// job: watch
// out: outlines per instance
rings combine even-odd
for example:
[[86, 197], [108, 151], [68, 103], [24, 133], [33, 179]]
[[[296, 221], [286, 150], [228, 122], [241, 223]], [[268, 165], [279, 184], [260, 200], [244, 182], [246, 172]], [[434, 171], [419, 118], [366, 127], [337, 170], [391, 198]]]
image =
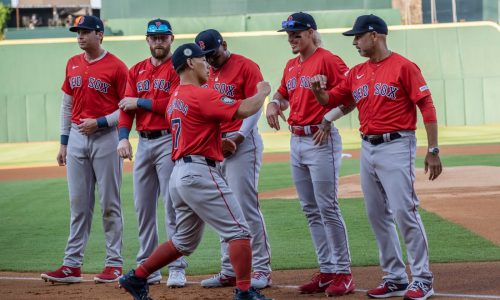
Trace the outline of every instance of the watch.
[[440, 150], [438, 147], [432, 147], [428, 149], [428, 152], [434, 155], [435, 155], [439, 154]]

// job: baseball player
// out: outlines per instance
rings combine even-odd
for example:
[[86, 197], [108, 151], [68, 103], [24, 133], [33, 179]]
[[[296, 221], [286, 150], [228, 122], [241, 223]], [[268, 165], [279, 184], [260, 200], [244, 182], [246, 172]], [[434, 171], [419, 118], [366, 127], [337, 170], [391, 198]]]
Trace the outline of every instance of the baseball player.
[[[321, 47], [321, 42], [314, 18], [305, 12], [298, 12], [289, 16], [287, 20], [282, 22], [282, 30], [287, 33], [292, 52], [299, 55], [288, 61], [283, 73], [281, 84], [271, 101], [267, 106], [266, 115], [270, 128], [280, 129], [278, 115], [285, 120], [282, 111], [290, 107], [288, 122], [292, 135], [290, 143], [292, 174], [303, 211], [307, 219], [317, 256], [320, 271], [307, 283], [299, 287], [300, 293], [325, 293], [329, 296], [339, 296], [353, 292], [355, 287], [350, 267], [351, 263], [346, 227], [337, 200], [337, 195], [342, 144], [338, 130], [329, 122], [345, 114], [341, 109], [330, 112], [316, 102], [308, 79], [315, 74], [329, 74], [327, 85], [332, 87], [340, 83], [348, 69], [342, 59]], [[329, 119], [323, 128], [320, 124], [325, 117]], [[343, 108], [347, 114], [352, 109], [347, 106]]]
[[[132, 159], [132, 148], [128, 139], [133, 121], [136, 117], [136, 128], [139, 134], [139, 140], [133, 172], [134, 188], [134, 200], [138, 221], [139, 240], [140, 244], [137, 261], [140, 265], [158, 247], [158, 236], [156, 218], [157, 200], [160, 194], [163, 196], [165, 213], [166, 232], [172, 237], [175, 232], [175, 212], [169, 197], [168, 184], [173, 165], [171, 158], [171, 138], [170, 129], [165, 119], [166, 107], [172, 91], [178, 86], [179, 78], [172, 65], [170, 48], [174, 38], [171, 25], [168, 21], [160, 19], [154, 19], [147, 24], [146, 39], [152, 56], [134, 65], [129, 71], [128, 82], [124, 99], [118, 104], [121, 109], [119, 121], [119, 136], [120, 140], [117, 150], [120, 157]], [[169, 275], [166, 286], [173, 287], [182, 287], [186, 284], [185, 270], [187, 263], [184, 258], [180, 258], [169, 265]], [[156, 271], [147, 279], [150, 284], [159, 283], [161, 279], [161, 271]]]
[[161, 245], [153, 253], [142, 265], [123, 276], [119, 284], [132, 294], [135, 299], [148, 299], [148, 287], [146, 278], [154, 271], [184, 255], [188, 255], [193, 252], [201, 240], [205, 222], [211, 225], [228, 244], [230, 260], [236, 275], [235, 299], [267, 299], [250, 285], [252, 253], [250, 242], [250, 231], [240, 206], [226, 182], [222, 174], [220, 163], [223, 159], [220, 123], [235, 118], [242, 119], [254, 114], [259, 110], [270, 91], [268, 82], [260, 82], [257, 86], [257, 93], [252, 97], [239, 101], [222, 95], [217, 91], [200, 87], [207, 81], [209, 71], [205, 58], [205, 52], [195, 44], [191, 43], [179, 46], [174, 53], [172, 59], [175, 70], [180, 76], [180, 84], [170, 99], [167, 111], [167, 115], [172, 133], [172, 158], [175, 162], [169, 185], [170, 194], [177, 214], [177, 230], [172, 239]]
[[114, 282], [122, 273], [123, 258], [121, 254], [123, 226], [122, 222], [120, 192], [122, 167], [122, 161], [115, 151], [118, 143], [118, 132], [116, 128], [118, 117], [118, 102], [123, 98], [127, 80], [127, 66], [115, 56], [101, 47], [104, 29], [102, 21], [94, 16], [82, 16], [77, 18], [70, 31], [77, 32], [77, 40], [80, 47], [85, 52], [69, 59], [66, 68], [66, 76], [62, 86], [63, 98], [61, 109], [61, 144], [57, 159], [60, 166], [67, 165], [67, 174], [71, 215], [70, 222], [70, 231], [62, 267], [54, 271], [41, 274], [42, 279], [46, 281], [73, 283], [82, 281], [80, 268], [83, 262], [84, 251], [89, 237], [95, 201], [94, 197], [95, 185], [99, 186], [100, 201], [106, 244], [105, 269], [94, 278], [95, 282]]
[[[419, 201], [413, 187], [415, 178], [414, 167], [416, 152], [416, 106], [420, 108], [426, 128], [429, 150], [425, 159], [425, 172], [430, 171], [429, 180], [435, 180], [443, 170], [439, 157], [437, 121], [435, 110], [429, 89], [417, 65], [400, 55], [389, 50], [386, 43], [388, 31], [386, 23], [379, 17], [372, 15], [364, 15], [357, 18], [352, 30], [342, 33], [347, 36], [354, 36], [353, 44], [361, 55], [370, 59], [351, 69], [345, 81], [333, 89], [326, 87], [324, 76], [319, 75], [312, 78], [311, 83], [316, 97], [321, 104], [332, 107], [354, 101], [359, 111], [360, 129], [362, 140], [361, 163], [361, 182], [367, 213], [378, 244], [381, 267], [386, 274], [378, 287], [367, 291], [369, 297], [376, 298], [384, 298], [404, 295], [404, 299], [424, 300], [433, 295], [433, 275], [429, 269], [429, 259], [427, 239], [423, 224], [418, 211]], [[406, 245], [413, 282], [409, 285], [396, 228], [396, 223], [401, 233]]]
[[[255, 114], [243, 120], [239, 119], [232, 120], [221, 124], [222, 136], [235, 142], [237, 149], [235, 153], [225, 158], [221, 165], [228, 184], [239, 202], [252, 235], [252, 259], [253, 273], [251, 282], [253, 287], [261, 289], [271, 285], [270, 248], [264, 220], [258, 200], [258, 183], [260, 168], [262, 163], [263, 143], [257, 127], [257, 123], [261, 114], [261, 109]], [[214, 89], [227, 97], [235, 99], [245, 99], [255, 94], [257, 83], [264, 80], [258, 65], [246, 57], [229, 52], [226, 42], [218, 31], [213, 29], [209, 29], [199, 33], [194, 41], [207, 53], [207, 61], [211, 66], [207, 84], [209, 88]], [[203, 287], [235, 286], [235, 274], [230, 264], [226, 242], [221, 238], [222, 271], [213, 277], [200, 282]]]

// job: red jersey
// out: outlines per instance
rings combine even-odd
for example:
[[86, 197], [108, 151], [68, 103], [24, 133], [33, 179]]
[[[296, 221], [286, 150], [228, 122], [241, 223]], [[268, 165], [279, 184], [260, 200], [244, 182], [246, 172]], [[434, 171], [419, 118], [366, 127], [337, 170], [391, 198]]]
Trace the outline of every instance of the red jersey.
[[359, 111], [360, 130], [363, 134], [370, 135], [387, 133], [402, 130], [415, 130], [417, 121], [416, 110], [416, 102], [431, 94], [418, 66], [409, 60], [396, 53], [392, 54], [378, 63], [374, 63], [369, 60], [352, 68], [349, 72], [346, 80], [337, 87], [329, 91], [330, 100], [327, 106], [331, 108], [340, 104], [347, 104], [354, 100]]
[[290, 110], [288, 123], [293, 126], [302, 126], [320, 124], [324, 115], [329, 110], [317, 102], [311, 90], [310, 77], [320, 74], [327, 76], [327, 89], [331, 89], [338, 84], [345, 78], [345, 73], [349, 70], [341, 58], [322, 48], [318, 48], [313, 54], [303, 62], [300, 61], [300, 56], [289, 60], [284, 70], [280, 86], [278, 91], [284, 98], [289, 100]]
[[72, 123], [80, 124], [80, 119], [89, 118], [98, 118], [109, 114], [118, 109], [118, 103], [124, 96], [127, 80], [127, 66], [119, 59], [114, 55], [108, 52], [104, 57], [97, 61], [89, 63], [84, 58], [84, 53], [72, 57], [67, 62], [65, 79], [62, 88], [63, 92], [73, 97], [72, 113], [71, 120]]
[[135, 116], [136, 116], [136, 127], [137, 131], [150, 130], [161, 130], [169, 128], [169, 124], [165, 119], [165, 113], [168, 102], [172, 92], [179, 84], [179, 78], [174, 69], [170, 58], [158, 66], [154, 66], [151, 62], [151, 57], [138, 63], [131, 68], [128, 73], [128, 81], [125, 96], [150, 99], [153, 103], [153, 112], [139, 107], [134, 111], [126, 112], [120, 111], [119, 128], [125, 127], [130, 130]]
[[[227, 97], [240, 101], [255, 95], [257, 91], [257, 83], [263, 80], [263, 78], [258, 65], [251, 60], [241, 55], [236, 54], [232, 54], [220, 69], [215, 69], [211, 67], [207, 84], [209, 88], [216, 90]], [[222, 132], [228, 132], [237, 131], [241, 128], [242, 120], [240, 119], [232, 120], [221, 124]]]
[[172, 160], [177, 160], [188, 155], [201, 155], [207, 158], [219, 161], [223, 160], [220, 122], [231, 120], [242, 102], [224, 96], [215, 90], [199, 87], [192, 85], [180, 85], [174, 92], [168, 105], [167, 114], [167, 119], [170, 124], [172, 132]]

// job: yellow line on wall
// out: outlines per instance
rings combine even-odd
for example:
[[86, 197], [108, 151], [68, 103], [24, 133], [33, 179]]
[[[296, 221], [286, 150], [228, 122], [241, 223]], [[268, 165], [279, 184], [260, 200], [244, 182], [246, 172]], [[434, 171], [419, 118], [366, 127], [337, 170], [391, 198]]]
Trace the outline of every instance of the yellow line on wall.
[[[451, 23], [433, 24], [407, 25], [397, 25], [389, 26], [389, 30], [405, 30], [426, 29], [449, 28], [474, 27], [489, 26], [500, 31], [500, 25], [494, 22], [488, 21], [479, 21], [477, 22]], [[49, 38], [33, 39], [11, 40], [6, 40], [0, 41], [0, 46], [14, 45], [39, 44], [76, 43], [76, 36], [72, 38]], [[225, 37], [247, 37], [283, 35], [283, 32], [271, 31], [251, 31], [247, 32], [227, 32], [221, 33]], [[104, 41], [138, 41], [145, 40], [145, 35], [132, 35], [130, 36], [105, 36]], [[331, 29], [319, 29], [318, 32], [323, 33], [341, 33], [352, 28], [333, 28]], [[193, 40], [197, 34], [176, 34], [175, 39], [189, 39]]]

